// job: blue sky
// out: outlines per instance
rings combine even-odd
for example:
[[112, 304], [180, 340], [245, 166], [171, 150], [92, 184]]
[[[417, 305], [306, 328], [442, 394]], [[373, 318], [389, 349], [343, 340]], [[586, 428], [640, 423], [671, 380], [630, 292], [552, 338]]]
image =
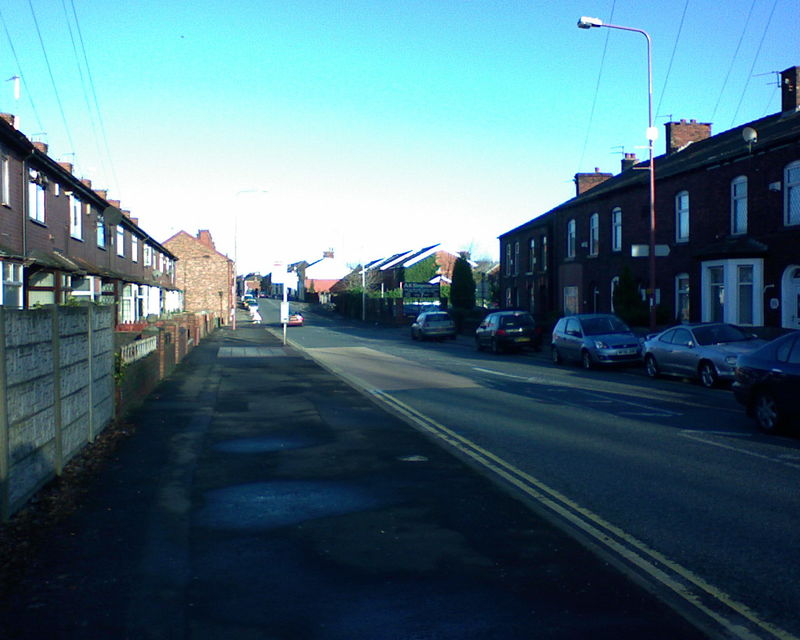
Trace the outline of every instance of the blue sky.
[[[110, 192], [160, 242], [179, 230], [210, 229], [221, 251], [238, 257], [241, 269], [268, 272], [274, 259], [313, 260], [329, 247], [351, 263], [438, 241], [456, 250], [471, 248], [475, 257], [498, 257], [497, 236], [575, 195], [572, 178], [577, 171], [618, 171], [623, 150], [646, 157], [647, 93], [644, 37], [609, 29], [580, 30], [575, 25], [581, 14], [647, 30], [653, 38], [654, 109], [661, 136], [655, 150], [663, 154], [663, 122], [693, 117], [719, 132], [781, 109], [774, 72], [800, 63], [800, 0], [678, 0], [670, 3], [623, 0], [549, 2], [533, 0], [248, 0], [173, 2], [166, 0], [5, 0], [0, 35], [0, 109], [20, 116], [23, 133], [49, 143], [51, 157], [76, 162], [78, 174]], [[7, 79], [20, 73], [26, 78], [18, 102]]]

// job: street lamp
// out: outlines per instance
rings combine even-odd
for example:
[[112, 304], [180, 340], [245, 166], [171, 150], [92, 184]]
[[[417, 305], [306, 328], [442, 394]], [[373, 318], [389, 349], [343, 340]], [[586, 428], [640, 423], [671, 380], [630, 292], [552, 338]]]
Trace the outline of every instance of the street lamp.
[[244, 194], [263, 193], [268, 193], [268, 190], [262, 189], [247, 189], [236, 192], [237, 205], [234, 211], [234, 263], [232, 289], [232, 303], [233, 307], [232, 328], [235, 331], [237, 327], [236, 320], [236, 301], [238, 290], [237, 282], [238, 280], [237, 272], [238, 266], [238, 200], [240, 196]]
[[655, 292], [656, 288], [655, 237], [656, 226], [655, 207], [655, 180], [653, 150], [653, 145], [658, 136], [657, 130], [653, 125], [653, 112], [652, 101], [653, 97], [652, 80], [652, 42], [649, 33], [641, 29], [604, 23], [600, 18], [582, 16], [577, 23], [578, 28], [587, 29], [603, 27], [639, 33], [645, 37], [647, 42], [648, 90], [648, 124], [647, 133], [649, 156], [649, 201], [650, 218], [649, 241], [649, 287], [648, 291], [649, 313], [649, 322], [651, 331], [655, 330], [656, 322]]

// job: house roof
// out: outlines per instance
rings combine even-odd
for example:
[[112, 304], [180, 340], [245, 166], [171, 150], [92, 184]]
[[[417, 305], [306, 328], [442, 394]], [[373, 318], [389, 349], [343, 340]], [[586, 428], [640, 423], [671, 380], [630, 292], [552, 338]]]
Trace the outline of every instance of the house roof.
[[[688, 145], [680, 150], [654, 158], [654, 165], [656, 181], [704, 168], [716, 166], [779, 146], [796, 139], [800, 133], [800, 111], [774, 114], [742, 125]], [[646, 185], [649, 180], [648, 161], [643, 161], [544, 213], [498, 236], [500, 238], [542, 223], [551, 215], [574, 206], [602, 198], [613, 192]], [[758, 135], [757, 142], [750, 147], [744, 140], [742, 134], [746, 126], [755, 129]]]

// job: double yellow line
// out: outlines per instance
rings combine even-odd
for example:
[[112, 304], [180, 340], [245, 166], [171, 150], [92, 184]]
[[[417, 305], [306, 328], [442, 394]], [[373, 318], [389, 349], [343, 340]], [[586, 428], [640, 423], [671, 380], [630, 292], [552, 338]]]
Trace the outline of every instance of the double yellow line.
[[587, 509], [468, 439], [426, 416], [394, 397], [378, 389], [365, 389], [378, 401], [424, 432], [434, 437], [506, 482], [543, 507], [551, 514], [566, 522], [599, 546], [615, 564], [666, 589], [679, 597], [676, 608], [694, 622], [707, 627], [709, 619], [721, 627], [727, 637], [743, 640], [761, 640], [765, 638], [781, 640], [799, 640], [795, 636], [761, 619], [745, 605], [734, 600], [703, 579]]

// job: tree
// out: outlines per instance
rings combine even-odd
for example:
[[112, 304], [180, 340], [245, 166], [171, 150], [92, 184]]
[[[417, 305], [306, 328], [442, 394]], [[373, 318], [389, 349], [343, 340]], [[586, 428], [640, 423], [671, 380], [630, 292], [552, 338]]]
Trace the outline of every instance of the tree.
[[632, 326], [646, 326], [649, 318], [649, 311], [647, 302], [642, 299], [640, 291], [633, 277], [629, 268], [625, 267], [620, 275], [618, 284], [614, 291], [613, 300], [615, 313], [628, 324]]
[[454, 308], [468, 310], [472, 310], [475, 305], [475, 284], [471, 265], [468, 258], [468, 254], [462, 253], [455, 262], [453, 267], [452, 280], [450, 292], [450, 303]]

